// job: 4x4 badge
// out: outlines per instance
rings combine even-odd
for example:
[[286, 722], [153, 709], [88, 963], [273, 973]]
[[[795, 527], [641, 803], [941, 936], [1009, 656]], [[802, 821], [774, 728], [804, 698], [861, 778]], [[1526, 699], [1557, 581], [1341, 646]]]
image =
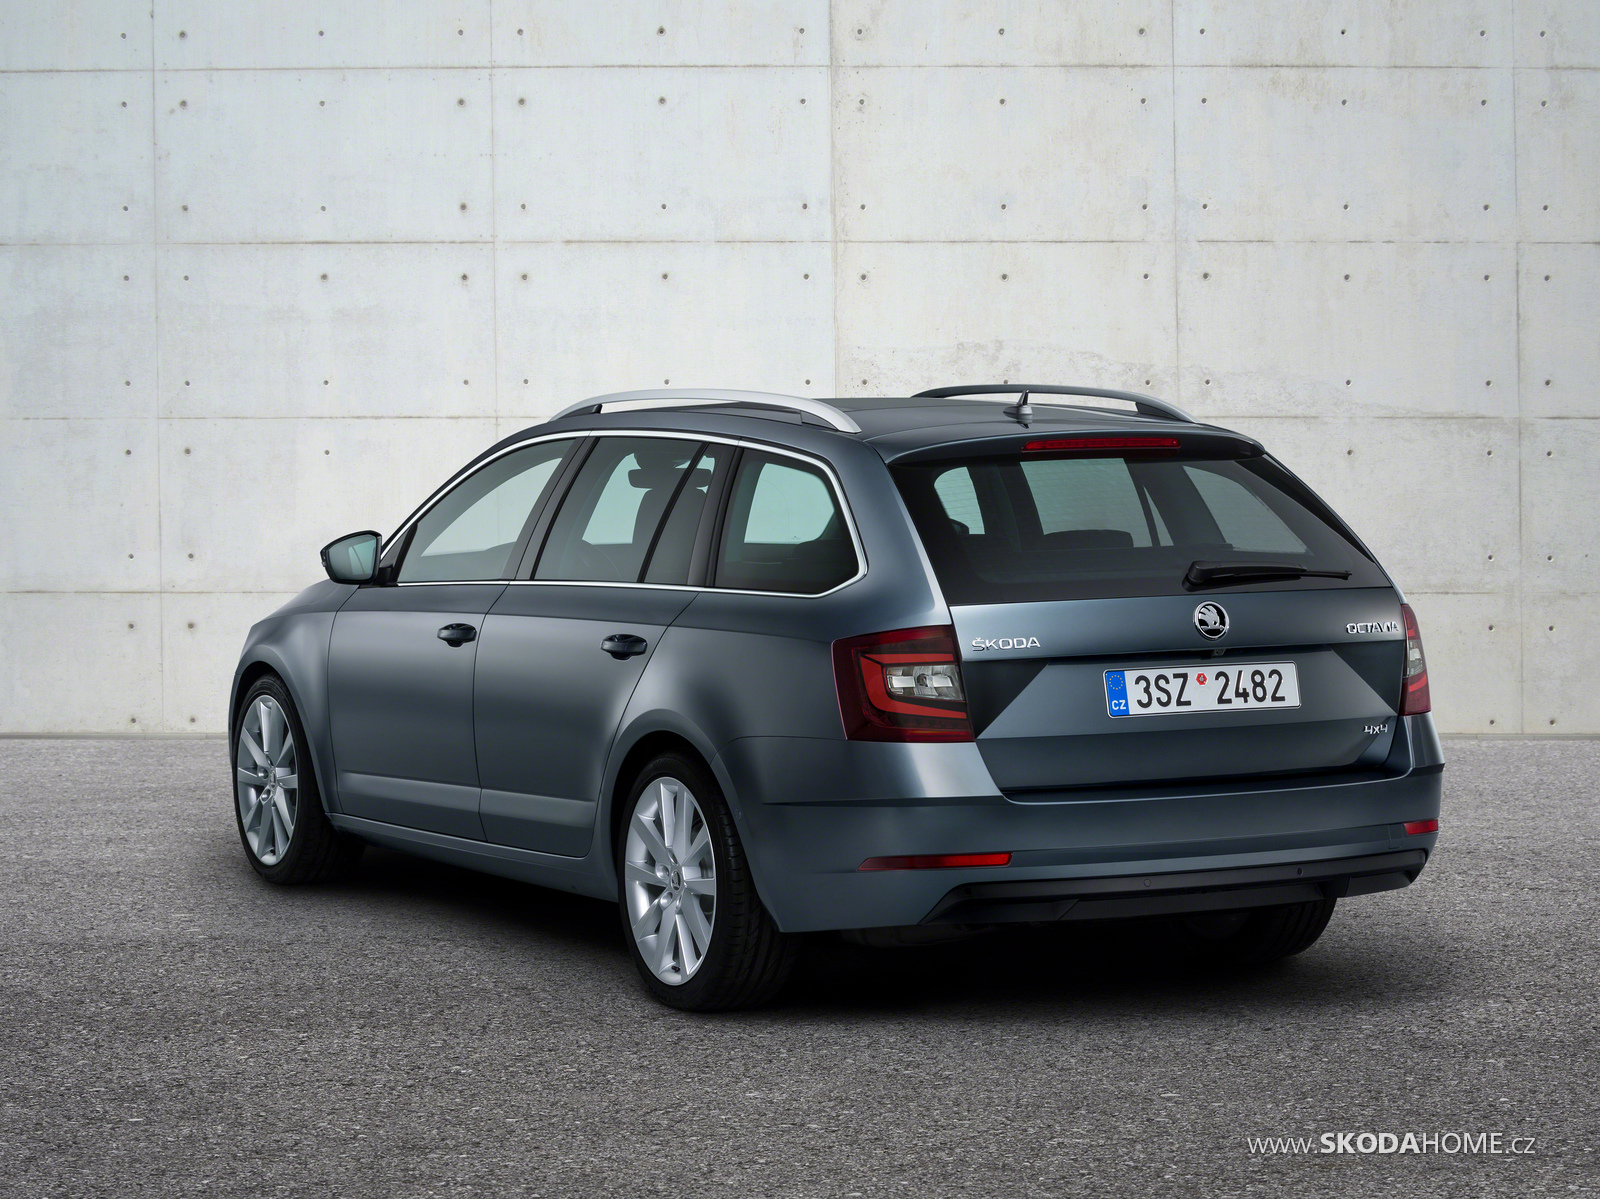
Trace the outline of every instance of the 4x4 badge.
[[1213, 602], [1207, 602], [1199, 604], [1194, 612], [1194, 622], [1197, 629], [1207, 639], [1216, 639], [1221, 637], [1228, 631], [1229, 623], [1228, 615], [1221, 605]]

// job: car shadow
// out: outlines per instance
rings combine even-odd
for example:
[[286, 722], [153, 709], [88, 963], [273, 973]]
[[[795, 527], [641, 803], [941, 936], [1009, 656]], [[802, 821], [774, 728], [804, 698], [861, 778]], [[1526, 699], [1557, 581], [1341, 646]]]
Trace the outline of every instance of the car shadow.
[[1418, 961], [1382, 947], [1373, 957], [1332, 937], [1298, 957], [1260, 966], [1220, 966], [1195, 958], [1174, 941], [1169, 924], [1153, 919], [1098, 923], [1006, 926], [983, 932], [966, 941], [916, 948], [874, 949], [832, 939], [811, 945], [807, 969], [786, 995], [786, 1006], [820, 1015], [914, 1010], [923, 1015], [969, 1018], [975, 1011], [1007, 1012], [1055, 1010], [1085, 1016], [1171, 1015], [1249, 1007], [1254, 1013], [1351, 1002], [1386, 1005], [1395, 996], [1395, 975], [1415, 971]]
[[[925, 946], [881, 948], [855, 944], [833, 933], [802, 937], [802, 960], [791, 983], [773, 1003], [740, 1019], [805, 1019], [916, 1013], [921, 1018], [971, 1019], [975, 1013], [1093, 1016], [1167, 1016], [1248, 1008], [1252, 1017], [1341, 1006], [1405, 1007], [1421, 992], [1435, 995], [1451, 985], [1452, 961], [1423, 934], [1397, 941], [1356, 920], [1341, 926], [1342, 910], [1321, 942], [1299, 957], [1258, 967], [1216, 967], [1183, 955], [1162, 920], [1000, 926], [960, 939]], [[472, 929], [475, 935], [526, 952], [597, 966], [621, 988], [637, 989], [615, 905], [373, 847], [351, 879], [330, 889], [346, 903], [391, 913], [412, 905], [419, 915]]]
[[435, 917], [466, 922], [487, 933], [528, 939], [547, 947], [614, 951], [619, 960], [625, 960], [616, 906], [609, 902], [488, 874], [376, 846], [368, 846], [351, 878], [334, 886], [355, 903], [369, 902], [391, 912], [411, 904]]

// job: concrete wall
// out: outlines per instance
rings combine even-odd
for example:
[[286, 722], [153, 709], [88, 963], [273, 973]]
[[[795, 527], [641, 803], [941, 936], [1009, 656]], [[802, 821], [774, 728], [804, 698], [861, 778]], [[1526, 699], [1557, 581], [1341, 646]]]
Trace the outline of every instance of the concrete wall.
[[294, 0], [6, 0], [0, 7], [0, 675], [0, 731], [218, 731], [233, 659], [248, 624], [319, 574], [316, 547], [352, 527], [391, 527], [435, 483], [488, 441], [584, 394], [671, 382], [843, 395], [992, 379], [1067, 380], [1148, 389], [1262, 438], [1350, 518], [1410, 593], [1424, 625], [1440, 722], [1448, 731], [1600, 733], [1600, 185], [1600, 4], [1588, 0], [997, 0], [946, 6], [902, 0], [667, 0], [649, 5], [507, 0], [305, 3]]

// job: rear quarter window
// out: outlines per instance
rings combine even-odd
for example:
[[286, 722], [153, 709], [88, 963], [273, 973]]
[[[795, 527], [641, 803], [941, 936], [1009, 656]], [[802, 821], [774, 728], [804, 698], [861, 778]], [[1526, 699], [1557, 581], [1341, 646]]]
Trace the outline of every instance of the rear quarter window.
[[715, 573], [715, 585], [720, 588], [798, 594], [821, 594], [849, 580], [858, 572], [859, 561], [833, 487], [819, 468], [800, 460], [747, 449], [734, 477]]

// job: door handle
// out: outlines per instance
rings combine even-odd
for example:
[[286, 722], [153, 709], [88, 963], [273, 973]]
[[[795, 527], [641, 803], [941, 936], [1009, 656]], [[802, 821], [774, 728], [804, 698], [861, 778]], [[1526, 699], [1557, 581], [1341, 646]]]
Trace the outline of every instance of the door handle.
[[602, 641], [601, 648], [617, 660], [623, 660], [644, 653], [648, 647], [648, 642], [642, 637], [630, 634], [613, 634]]
[[455, 647], [475, 640], [477, 635], [476, 627], [463, 623], [453, 623], [440, 628], [437, 634], [438, 638]]

